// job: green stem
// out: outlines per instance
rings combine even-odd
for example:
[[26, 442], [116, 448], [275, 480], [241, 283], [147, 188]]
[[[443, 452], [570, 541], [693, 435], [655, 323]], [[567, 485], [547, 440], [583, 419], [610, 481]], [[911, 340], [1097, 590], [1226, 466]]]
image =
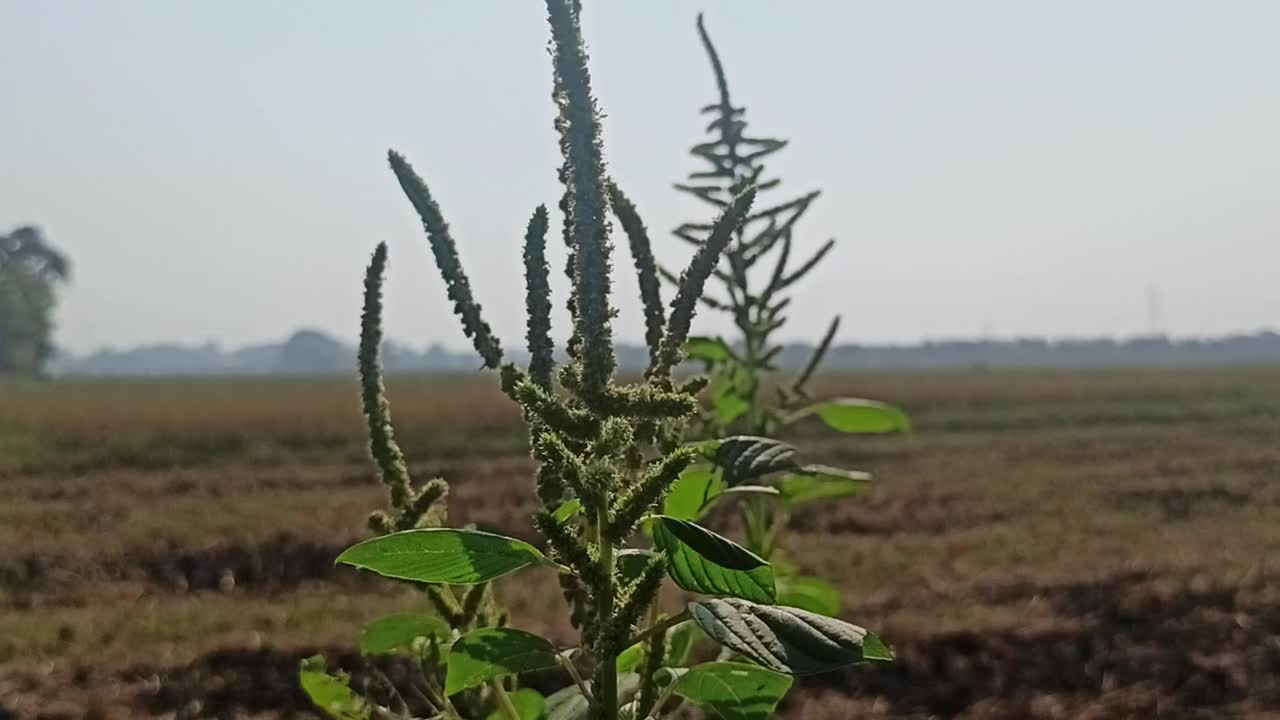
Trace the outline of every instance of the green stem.
[[496, 679], [489, 682], [497, 698], [504, 715], [510, 720], [521, 720], [520, 713], [512, 701], [510, 696], [502, 685], [500, 680]]
[[448, 696], [441, 689], [438, 684], [434, 681], [431, 670], [425, 663], [422, 663], [423, 678], [428, 691], [431, 695], [431, 699], [442, 709], [444, 716], [450, 720], [464, 720], [452, 703]]
[[607, 536], [609, 499], [607, 493], [597, 510], [596, 524], [598, 535], [599, 561], [603, 579], [598, 599], [598, 622], [603, 636], [598, 643], [602, 651], [596, 661], [601, 669], [597, 671], [598, 687], [593, 688], [596, 701], [601, 710], [599, 720], [618, 720], [617, 680], [616, 669], [618, 650], [608, 631], [614, 620], [614, 547]]
[[666, 618], [652, 625], [632, 638], [627, 644], [628, 647], [635, 644], [646, 640], [652, 636], [660, 632], [665, 632], [675, 626], [689, 619], [690, 614], [687, 609], [677, 614]]

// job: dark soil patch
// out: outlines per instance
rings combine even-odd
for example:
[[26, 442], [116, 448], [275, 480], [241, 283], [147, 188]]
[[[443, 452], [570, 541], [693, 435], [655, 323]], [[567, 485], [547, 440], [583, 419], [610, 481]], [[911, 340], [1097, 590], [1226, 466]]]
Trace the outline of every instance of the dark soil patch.
[[[983, 601], [1005, 603], [1035, 597], [1049, 601], [1059, 617], [1048, 626], [987, 633], [948, 633], [913, 637], [909, 632], [888, 630], [897, 651], [897, 661], [803, 680], [784, 710], [785, 717], [813, 720], [852, 716], [904, 718], [955, 717], [994, 719], [1036, 718], [1225, 717], [1239, 711], [1280, 710], [1280, 608], [1275, 591], [1260, 583], [1255, 589], [1229, 588], [1200, 580], [1180, 582], [1138, 571], [1090, 582], [1039, 587], [1014, 584], [984, 591]], [[313, 717], [295, 679], [299, 660], [313, 651], [284, 652], [268, 649], [219, 651], [180, 668], [134, 668], [124, 678], [133, 685], [150, 681], [140, 705], [153, 714], [179, 712], [201, 717], [232, 717], [239, 713], [273, 713], [282, 718]], [[349, 652], [329, 650], [331, 664], [351, 670], [358, 686], [378, 687], [365, 660]], [[408, 681], [411, 669], [390, 660], [377, 663], [376, 670], [400, 684]]]
[[1254, 496], [1250, 492], [1218, 486], [1197, 488], [1174, 487], [1117, 491], [1108, 495], [1118, 507], [1134, 509], [1155, 508], [1168, 521], [1188, 520], [1195, 516], [1243, 506], [1251, 502]]
[[1253, 709], [1280, 709], [1280, 605], [1272, 592], [1255, 593], [1196, 580], [1176, 585], [1142, 573], [1130, 573], [1096, 582], [1043, 587], [1010, 587], [985, 599], [1000, 603], [1034, 596], [1048, 601], [1061, 617], [1049, 627], [994, 633], [950, 633], [917, 638], [893, 636], [898, 657], [895, 663], [811, 680], [804, 686], [842, 692], [890, 708], [893, 717], [923, 716], [993, 718], [1058, 717], [1222, 717], [1224, 707], [1247, 702]]
[[288, 590], [304, 581], [329, 579], [339, 571], [334, 565], [334, 558], [355, 541], [332, 544], [303, 540], [287, 534], [282, 534], [257, 546], [228, 545], [200, 550], [172, 549], [165, 552], [133, 554], [111, 564], [112, 574], [118, 577], [142, 576], [153, 583], [189, 590], [227, 589], [228, 583], [234, 587], [273, 590]]
[[0, 564], [0, 597], [7, 593], [10, 606], [19, 609], [30, 608], [38, 597], [43, 606], [77, 602], [72, 586], [84, 578], [97, 578], [109, 581], [143, 581], [157, 590], [195, 591], [240, 589], [268, 593], [288, 591], [309, 580], [352, 580], [359, 575], [349, 569], [335, 567], [334, 558], [357, 540], [332, 544], [303, 540], [288, 534], [282, 534], [257, 546], [227, 545], [198, 550], [174, 548], [152, 551], [134, 551], [122, 557], [98, 561], [88, 568], [30, 555]]
[[939, 535], [951, 532], [987, 526], [1002, 521], [1006, 515], [976, 500], [958, 495], [923, 495], [919, 496], [871, 498], [857, 502], [833, 504], [802, 510], [795, 514], [793, 526], [807, 533], [870, 535], [885, 536], [899, 534]]

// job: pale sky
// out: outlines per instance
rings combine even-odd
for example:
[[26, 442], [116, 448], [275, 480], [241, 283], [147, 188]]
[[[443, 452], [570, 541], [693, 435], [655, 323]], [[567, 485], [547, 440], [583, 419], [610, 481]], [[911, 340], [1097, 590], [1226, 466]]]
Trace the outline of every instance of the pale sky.
[[[610, 165], [646, 217], [659, 255], [682, 265], [688, 249], [667, 232], [682, 220], [706, 217], [704, 207], [670, 189], [696, 166], [686, 149], [704, 138], [698, 108], [714, 98], [714, 84], [693, 28], [702, 8], [754, 132], [792, 139], [770, 167], [786, 181], [772, 197], [821, 187], [825, 194], [799, 228], [799, 245], [812, 248], [834, 235], [840, 244], [794, 302], [789, 337], [817, 336], [833, 312], [844, 313], [843, 342], [879, 342], [976, 335], [1127, 335], [1148, 330], [1147, 288], [1158, 288], [1160, 329], [1179, 335], [1219, 334], [1280, 324], [1280, 3], [1265, 0], [821, 2], [585, 0], [584, 20]], [[544, 10], [536, 0], [355, 2], [0, 0], [0, 231], [35, 222], [76, 261], [60, 310], [57, 342], [74, 351], [158, 341], [242, 343], [281, 339], [303, 325], [354, 338], [363, 266], [377, 241], [390, 243], [388, 334], [400, 341], [465, 347], [417, 221], [384, 162], [387, 147], [403, 150], [432, 186], [453, 228], [481, 303], [509, 348], [523, 342], [520, 236], [533, 206], [558, 199]], [[620, 336], [639, 342], [643, 326], [624, 242], [618, 248]], [[703, 332], [725, 326], [702, 316]]]

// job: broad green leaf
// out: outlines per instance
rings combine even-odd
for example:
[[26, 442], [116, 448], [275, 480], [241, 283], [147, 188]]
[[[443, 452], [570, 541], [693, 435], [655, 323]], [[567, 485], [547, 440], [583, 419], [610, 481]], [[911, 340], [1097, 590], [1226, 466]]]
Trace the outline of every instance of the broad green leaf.
[[511, 628], [490, 627], [470, 631], [454, 642], [448, 660], [445, 687], [446, 695], [452, 695], [495, 678], [531, 671], [557, 667], [557, 652], [550, 642], [536, 635]]
[[727, 720], [766, 720], [772, 718], [778, 704], [794, 683], [791, 676], [751, 664], [732, 662], [711, 662], [697, 665], [684, 671], [671, 672], [674, 682], [674, 693], [706, 709]]
[[695, 465], [683, 471], [666, 496], [663, 507], [665, 515], [681, 519], [695, 519], [704, 505], [721, 491], [723, 483], [715, 471], [705, 465]]
[[711, 364], [723, 361], [732, 357], [733, 353], [723, 339], [700, 336], [692, 336], [686, 342], [684, 348], [686, 357], [690, 359], [701, 360]]
[[639, 667], [644, 658], [645, 644], [643, 641], [632, 645], [627, 648], [618, 655], [616, 663], [616, 671], [620, 673], [634, 671]]
[[312, 702], [330, 716], [339, 720], [368, 720], [371, 716], [371, 708], [367, 702], [352, 691], [349, 686], [350, 677], [345, 673], [331, 675], [326, 671], [324, 657], [316, 655], [302, 660], [300, 666], [299, 681], [302, 688]]
[[795, 675], [808, 675], [826, 672], [866, 660], [892, 660], [893, 653], [878, 637], [862, 628], [842, 621], [797, 608], [762, 605], [736, 598], [714, 599], [690, 602], [688, 606], [694, 621], [716, 642], [772, 670]]
[[909, 432], [911, 428], [910, 420], [902, 410], [878, 401], [853, 398], [838, 398], [817, 403], [803, 408], [788, 418], [788, 423], [816, 413], [829, 427], [841, 432], [850, 433], [877, 434], [900, 432]]
[[722, 468], [725, 483], [730, 486], [741, 484], [748, 480], [779, 471], [800, 469], [794, 458], [796, 451], [795, 447], [787, 443], [768, 438], [742, 435], [726, 438], [719, 442], [709, 456], [716, 466]]
[[413, 642], [419, 638], [435, 638], [438, 642], [447, 643], [450, 638], [450, 628], [447, 622], [437, 616], [417, 613], [407, 613], [388, 616], [374, 621], [365, 627], [360, 639], [360, 649], [363, 654], [370, 655], [393, 653], [411, 650]]
[[724, 426], [733, 422], [750, 410], [751, 403], [740, 396], [730, 388], [724, 388], [723, 390], [713, 393], [712, 401], [718, 419]]
[[[510, 694], [511, 702], [516, 709], [520, 720], [543, 720], [546, 716], [545, 706], [546, 702], [542, 695], [535, 690], [527, 688], [523, 688]], [[500, 708], [489, 714], [486, 720], [510, 720], [505, 711]]]
[[701, 634], [700, 629], [690, 620], [677, 625], [667, 632], [666, 657], [663, 666], [676, 667], [683, 666], [688, 661], [689, 655], [697, 639]]
[[574, 498], [560, 505], [553, 513], [553, 517], [558, 523], [563, 523], [574, 516], [578, 514], [584, 509], [580, 499]]
[[778, 481], [777, 487], [785, 501], [793, 506], [821, 500], [834, 499], [859, 495], [867, 491], [870, 485], [871, 477], [867, 472], [851, 471], [819, 465], [811, 465], [803, 468], [801, 473], [787, 475]]
[[[588, 702], [576, 684], [572, 684], [547, 697], [546, 702], [546, 720], [582, 720], [587, 717]], [[639, 684], [639, 675], [632, 673], [618, 674], [617, 683], [619, 701], [623, 701], [635, 693]], [[589, 690], [591, 681], [586, 682]]]
[[349, 548], [339, 555], [336, 561], [394, 578], [429, 583], [472, 584], [493, 580], [532, 564], [544, 561], [545, 557], [538, 549], [520, 540], [482, 531], [445, 528], [434, 528], [403, 531], [367, 540]]
[[777, 604], [798, 608], [830, 617], [839, 615], [841, 605], [839, 593], [832, 586], [822, 579], [806, 576], [785, 575], [777, 577]]
[[691, 522], [666, 516], [657, 516], [654, 536], [656, 547], [667, 554], [668, 572], [679, 586], [692, 592], [715, 595], [728, 595], [764, 603], [774, 602], [775, 587], [772, 569], [767, 562], [751, 551], [724, 537]]
[[624, 583], [628, 583], [639, 577], [652, 558], [657, 554], [651, 550], [639, 548], [628, 548], [620, 551], [615, 555], [616, 570]]

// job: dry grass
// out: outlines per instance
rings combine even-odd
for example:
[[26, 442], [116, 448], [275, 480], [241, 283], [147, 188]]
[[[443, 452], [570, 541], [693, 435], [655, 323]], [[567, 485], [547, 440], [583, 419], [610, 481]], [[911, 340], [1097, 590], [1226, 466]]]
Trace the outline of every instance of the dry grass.
[[[881, 481], [866, 498], [800, 513], [786, 547], [793, 561], [834, 579], [845, 593], [847, 617], [882, 630], [902, 656], [892, 667], [807, 681], [787, 709], [787, 717], [1260, 717], [1280, 707], [1280, 531], [1280, 370], [1188, 372], [988, 373], [828, 376], [821, 390], [889, 399], [911, 410], [918, 430], [911, 438], [864, 440], [834, 437], [812, 425], [796, 432], [813, 459], [871, 469]], [[127, 381], [0, 385], [0, 716], [130, 717], [146, 713], [275, 717], [304, 707], [288, 678], [298, 653], [349, 648], [364, 620], [420, 601], [411, 590], [333, 570], [332, 554], [363, 533], [364, 516], [383, 499], [363, 458], [363, 430], [350, 380]], [[396, 379], [391, 388], [398, 428], [419, 479], [440, 474], [452, 482], [452, 519], [528, 536], [528, 469], [517, 415], [485, 375]], [[568, 640], [553, 579], [535, 572], [505, 582], [501, 590], [524, 626]]]

